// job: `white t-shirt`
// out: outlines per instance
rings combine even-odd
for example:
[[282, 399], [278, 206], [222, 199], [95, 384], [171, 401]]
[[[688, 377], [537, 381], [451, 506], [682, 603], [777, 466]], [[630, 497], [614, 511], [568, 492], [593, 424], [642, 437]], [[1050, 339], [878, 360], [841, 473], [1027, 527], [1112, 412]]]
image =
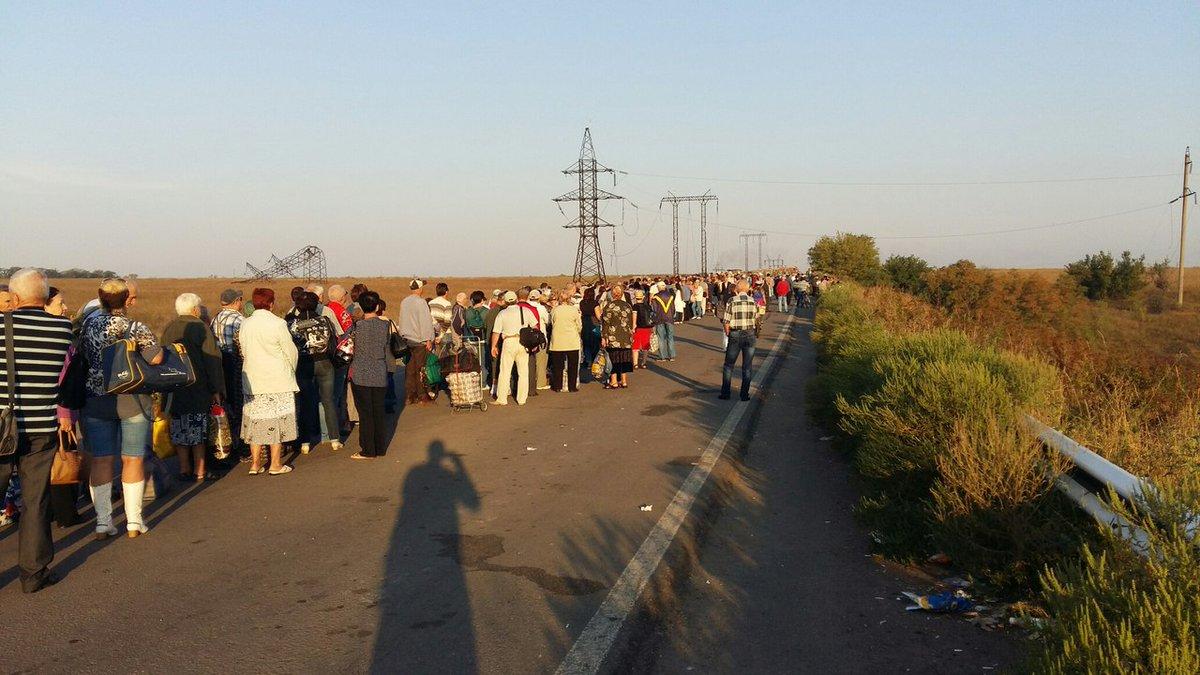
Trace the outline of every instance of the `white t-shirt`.
[[493, 333], [506, 337], [518, 336], [521, 328], [527, 326], [535, 328], [538, 324], [538, 317], [527, 308], [523, 308], [518, 304], [514, 304], [507, 307], [497, 315]]

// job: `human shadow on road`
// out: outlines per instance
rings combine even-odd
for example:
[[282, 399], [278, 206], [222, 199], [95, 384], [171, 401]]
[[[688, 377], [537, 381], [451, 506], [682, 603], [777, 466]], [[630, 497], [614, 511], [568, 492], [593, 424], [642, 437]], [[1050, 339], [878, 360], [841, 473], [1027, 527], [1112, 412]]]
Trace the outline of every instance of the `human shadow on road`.
[[384, 578], [379, 595], [379, 619], [370, 669], [372, 673], [438, 672], [478, 672], [470, 597], [464, 574], [474, 560], [486, 555], [486, 543], [461, 535], [459, 508], [477, 511], [482, 503], [460, 454], [446, 450], [443, 441], [435, 440], [427, 447], [427, 461], [408, 472], [401, 489], [401, 504], [384, 561]]

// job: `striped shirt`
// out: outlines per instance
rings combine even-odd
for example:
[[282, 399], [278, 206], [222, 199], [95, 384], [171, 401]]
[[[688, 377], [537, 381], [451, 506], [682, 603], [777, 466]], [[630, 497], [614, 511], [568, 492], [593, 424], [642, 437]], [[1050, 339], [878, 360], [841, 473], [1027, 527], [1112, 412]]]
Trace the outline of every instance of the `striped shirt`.
[[733, 296], [728, 302], [725, 309], [724, 322], [729, 325], [730, 330], [749, 330], [754, 328], [758, 309], [756, 302], [748, 295], [743, 293]]
[[12, 322], [15, 369], [11, 368], [7, 358], [7, 337], [0, 320], [0, 406], [8, 407], [7, 377], [15, 370], [17, 427], [19, 432], [29, 434], [54, 433], [57, 429], [57, 401], [59, 393], [59, 379], [64, 367], [66, 356], [73, 339], [71, 322], [67, 319], [49, 314], [40, 308], [22, 308], [11, 312]]

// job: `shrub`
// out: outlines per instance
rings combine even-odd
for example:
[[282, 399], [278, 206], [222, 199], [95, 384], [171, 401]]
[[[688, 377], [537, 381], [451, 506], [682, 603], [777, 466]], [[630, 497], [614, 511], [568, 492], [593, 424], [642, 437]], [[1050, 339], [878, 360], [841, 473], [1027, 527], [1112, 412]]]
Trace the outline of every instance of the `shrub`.
[[1123, 252], [1119, 261], [1114, 259], [1112, 255], [1103, 251], [1094, 255], [1089, 255], [1066, 266], [1065, 274], [1073, 279], [1083, 290], [1086, 296], [1091, 300], [1114, 299], [1126, 299], [1142, 288], [1146, 283], [1145, 256], [1134, 259], [1128, 251]]
[[1171, 273], [1171, 265], [1169, 260], [1163, 259], [1153, 264], [1150, 269], [1150, 275], [1154, 288], [1163, 291], [1168, 290], [1171, 286], [1170, 271]]
[[809, 249], [808, 256], [810, 266], [814, 269], [833, 274], [844, 279], [850, 279], [869, 285], [879, 283], [883, 277], [883, 271], [880, 264], [879, 255], [874, 239], [870, 236], [845, 233], [839, 233], [835, 236], [823, 236]]
[[991, 273], [980, 269], [971, 261], [961, 260], [953, 264], [927, 272], [923, 277], [926, 288], [926, 297], [933, 305], [949, 312], [958, 313], [973, 317], [978, 316], [994, 296], [995, 278]]
[[887, 259], [882, 267], [893, 287], [914, 295], [921, 294], [925, 290], [924, 276], [931, 268], [927, 262], [919, 257], [911, 255], [905, 256], [897, 256], [893, 255]]
[[1133, 511], [1112, 495], [1109, 506], [1145, 533], [1146, 556], [1139, 555], [1115, 531], [1102, 527], [1098, 548], [1085, 547], [1080, 558], [1042, 575], [1043, 601], [1054, 619], [1044, 624], [1042, 651], [1033, 667], [1047, 673], [1105, 672], [1200, 673], [1200, 542], [1191, 522], [1200, 511], [1200, 481], [1193, 475], [1176, 486], [1164, 486]]

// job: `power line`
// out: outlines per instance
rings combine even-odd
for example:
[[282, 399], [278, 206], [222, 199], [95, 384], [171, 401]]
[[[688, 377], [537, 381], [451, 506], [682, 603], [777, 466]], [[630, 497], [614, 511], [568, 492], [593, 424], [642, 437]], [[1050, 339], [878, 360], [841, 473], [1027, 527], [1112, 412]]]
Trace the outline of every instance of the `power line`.
[[[878, 240], [933, 239], [944, 239], [974, 237], [1042, 230], [1086, 223], [1160, 208], [1163, 204], [1157, 203], [1148, 206], [1074, 220], [1031, 226], [975, 232], [952, 233], [931, 235], [868, 235]], [[768, 230], [727, 225], [718, 225], [722, 227], [749, 232], [760, 232], [779, 235], [817, 238], [825, 235], [790, 231]]]
[[619, 170], [618, 173], [623, 175], [666, 179], [737, 183], [789, 185], [852, 187], [941, 187], [1074, 183], [1151, 179], [1156, 178], [1173, 177], [1177, 174], [1148, 174], [1071, 178], [1049, 178], [969, 181], [903, 182], [866, 182], [793, 179], [719, 178], [645, 173]]

